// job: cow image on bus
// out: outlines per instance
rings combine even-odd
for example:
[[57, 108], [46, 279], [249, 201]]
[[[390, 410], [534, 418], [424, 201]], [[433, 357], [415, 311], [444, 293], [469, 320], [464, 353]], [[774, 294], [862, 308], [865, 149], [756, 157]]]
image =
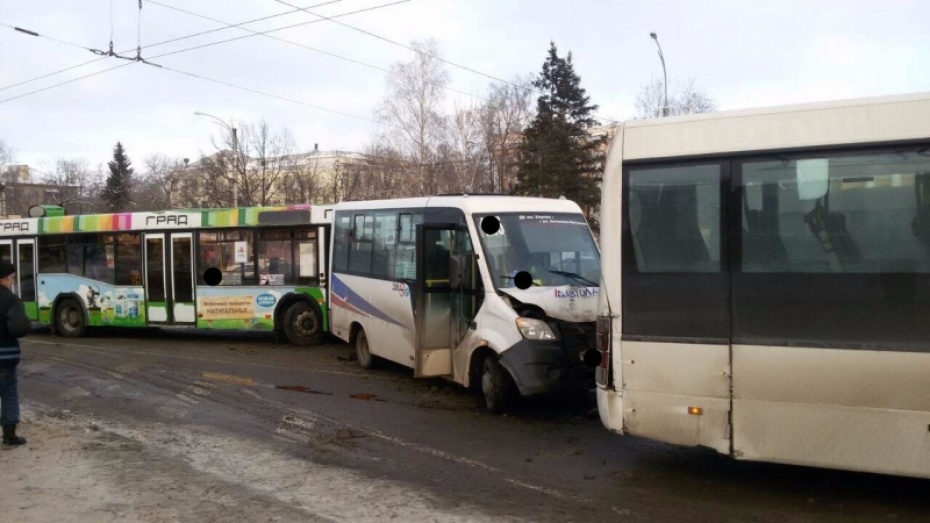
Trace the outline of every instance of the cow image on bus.
[[586, 354], [594, 353], [594, 324], [600, 275], [599, 252], [580, 208], [574, 202], [553, 199], [468, 195], [342, 203], [335, 205], [330, 290], [332, 333], [354, 346], [359, 363], [366, 369], [385, 359], [413, 368], [415, 377], [440, 376], [482, 392], [488, 409], [497, 412], [506, 410], [516, 395], [529, 396], [558, 392], [575, 384], [591, 387], [594, 372], [582, 362]]
[[735, 458], [930, 478], [930, 165], [930, 93], [747, 110], [627, 122], [619, 127], [609, 149], [602, 189], [601, 225], [602, 274], [597, 323], [597, 343], [601, 358], [596, 373], [598, 409], [603, 424], [612, 431], [684, 445], [709, 447]]
[[179, 326], [204, 329], [276, 331], [298, 345], [321, 342], [328, 327], [325, 248], [330, 220], [326, 207], [299, 205], [232, 209], [200, 209], [90, 215], [64, 216], [62, 212], [13, 220], [0, 220], [0, 257], [17, 265], [16, 291], [33, 321], [49, 325], [61, 336], [80, 337], [89, 326], [120, 327]]

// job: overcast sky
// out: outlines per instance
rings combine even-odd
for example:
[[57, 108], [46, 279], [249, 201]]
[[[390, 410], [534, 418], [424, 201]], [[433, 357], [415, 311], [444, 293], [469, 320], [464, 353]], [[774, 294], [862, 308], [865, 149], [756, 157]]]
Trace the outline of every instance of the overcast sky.
[[[647, 83], [663, 75], [650, 30], [658, 33], [672, 87], [692, 77], [722, 110], [840, 98], [896, 94], [930, 90], [930, 2], [923, 0], [411, 0], [404, 3], [343, 17], [338, 20], [398, 42], [436, 38], [447, 60], [500, 79], [538, 74], [552, 39], [562, 53], [571, 51], [582, 84], [604, 117], [621, 120], [633, 117], [636, 93]], [[273, 129], [290, 128], [300, 149], [359, 150], [375, 132], [374, 113], [385, 92], [385, 73], [373, 68], [259, 36], [153, 59], [168, 67], [346, 114], [341, 115], [136, 63], [11, 101], [29, 92], [129, 62], [109, 58], [21, 86], [8, 86], [96, 59], [91, 52], [47, 39], [28, 36], [5, 26], [17, 26], [82, 47], [107, 49], [112, 27], [115, 50], [134, 56], [140, 19], [137, 0], [0, 0], [0, 107], [0, 140], [14, 149], [15, 160], [48, 171], [58, 159], [82, 158], [94, 166], [110, 159], [115, 142], [121, 141], [138, 169], [153, 152], [194, 159], [212, 149], [210, 140], [220, 129], [210, 118], [193, 115], [196, 110], [236, 123], [266, 121]], [[158, 0], [161, 5], [142, 0], [141, 33], [142, 47], [223, 26], [163, 6], [177, 7], [232, 24], [294, 10], [274, 0]], [[328, 20], [271, 33], [278, 37], [384, 69], [396, 62], [412, 60], [410, 51]], [[143, 58], [250, 34], [239, 29], [229, 29], [142, 50]], [[453, 89], [479, 94], [493, 81], [487, 77], [448, 65]], [[387, 4], [393, 0], [342, 0], [311, 10], [328, 17]], [[317, 19], [299, 11], [246, 26], [259, 32]], [[326, 0], [286, 0], [300, 7], [317, 5]], [[449, 103], [467, 104], [471, 99], [450, 93]]]

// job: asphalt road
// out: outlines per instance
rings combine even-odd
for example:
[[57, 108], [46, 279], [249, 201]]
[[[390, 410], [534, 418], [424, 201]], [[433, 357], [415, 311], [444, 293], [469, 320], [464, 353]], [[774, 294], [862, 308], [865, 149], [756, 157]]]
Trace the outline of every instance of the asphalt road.
[[[930, 521], [930, 481], [896, 477], [734, 461], [704, 449], [682, 448], [610, 434], [600, 425], [590, 396], [524, 401], [508, 416], [495, 416], [484, 411], [474, 394], [441, 380], [414, 380], [409, 369], [392, 365], [366, 372], [349, 359], [349, 347], [336, 344], [306, 348], [277, 343], [265, 336], [164, 330], [129, 331], [93, 332], [90, 337], [75, 340], [58, 338], [41, 331], [25, 338], [20, 390], [25, 402], [46, 409], [128, 426], [194, 427], [256, 445], [272, 445], [295, 461], [351, 471], [356, 482], [387, 481], [426, 495], [439, 520], [450, 511], [473, 511], [483, 517], [535, 521], [907, 521]], [[365, 497], [348, 490], [346, 503], [366, 503]], [[404, 507], [395, 507], [397, 517], [404, 518]]]

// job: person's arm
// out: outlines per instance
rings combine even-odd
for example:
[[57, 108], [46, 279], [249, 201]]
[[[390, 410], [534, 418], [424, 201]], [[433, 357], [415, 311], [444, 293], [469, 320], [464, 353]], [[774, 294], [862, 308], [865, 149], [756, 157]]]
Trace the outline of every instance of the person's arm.
[[24, 306], [21, 301], [17, 300], [10, 306], [7, 315], [7, 330], [10, 337], [15, 338], [20, 338], [26, 336], [31, 330], [31, 323], [25, 312]]

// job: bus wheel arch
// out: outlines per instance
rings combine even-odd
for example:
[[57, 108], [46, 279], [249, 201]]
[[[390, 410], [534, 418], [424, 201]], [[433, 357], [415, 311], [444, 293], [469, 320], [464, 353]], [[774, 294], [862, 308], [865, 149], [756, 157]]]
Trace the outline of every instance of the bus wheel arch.
[[320, 344], [323, 340], [324, 334], [323, 315], [319, 305], [313, 300], [306, 296], [295, 294], [290, 294], [282, 298], [275, 312], [275, 332], [282, 332], [291, 343], [302, 346]]
[[83, 336], [86, 331], [88, 315], [83, 302], [77, 295], [72, 293], [60, 295], [55, 301], [52, 308], [52, 327], [55, 333], [63, 337], [76, 338]]

